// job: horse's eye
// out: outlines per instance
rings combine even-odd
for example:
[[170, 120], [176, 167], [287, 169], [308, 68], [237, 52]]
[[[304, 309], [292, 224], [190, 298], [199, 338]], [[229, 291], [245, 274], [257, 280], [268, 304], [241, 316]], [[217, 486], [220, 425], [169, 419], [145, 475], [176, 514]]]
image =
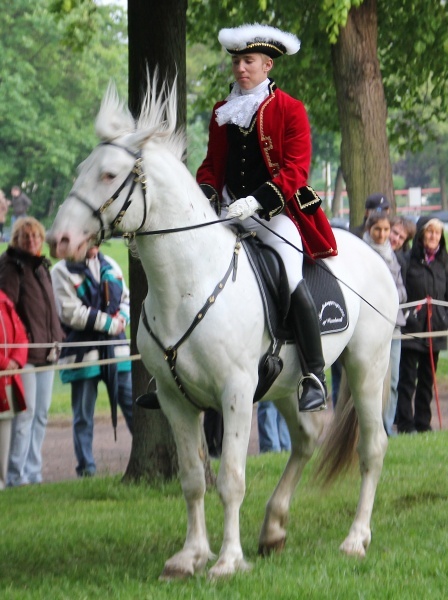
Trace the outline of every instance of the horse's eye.
[[106, 172], [101, 175], [101, 180], [105, 183], [109, 183], [113, 182], [116, 176], [112, 173], [110, 172]]

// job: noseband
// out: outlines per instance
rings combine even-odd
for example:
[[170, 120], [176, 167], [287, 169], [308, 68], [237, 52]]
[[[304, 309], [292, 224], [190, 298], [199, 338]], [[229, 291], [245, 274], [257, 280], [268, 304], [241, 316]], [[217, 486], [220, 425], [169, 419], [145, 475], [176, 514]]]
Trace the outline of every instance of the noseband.
[[[99, 145], [107, 145], [119, 148], [131, 155], [135, 160], [134, 166], [124, 181], [109, 199], [104, 202], [98, 209], [94, 208], [88, 200], [75, 191], [71, 191], [68, 195], [75, 198], [90, 209], [94, 217], [98, 219], [100, 223], [100, 243], [106, 239], [106, 232], [110, 232], [107, 237], [111, 237], [115, 228], [119, 225], [132, 202], [132, 194], [137, 183], [141, 184], [143, 195], [143, 216], [142, 221], [137, 230], [141, 229], [146, 220], [147, 213], [146, 196], [146, 181], [142, 167], [143, 159], [140, 151], [134, 152], [127, 148], [118, 144], [111, 142], [103, 142]], [[120, 195], [123, 190], [130, 182], [130, 185], [128, 193], [121, 208], [108, 229], [105, 228], [102, 215]]]

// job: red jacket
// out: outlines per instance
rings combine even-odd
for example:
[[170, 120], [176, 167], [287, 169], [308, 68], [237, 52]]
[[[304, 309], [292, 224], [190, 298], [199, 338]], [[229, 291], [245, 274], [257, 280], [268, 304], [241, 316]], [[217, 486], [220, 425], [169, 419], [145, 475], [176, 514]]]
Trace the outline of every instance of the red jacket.
[[[310, 128], [306, 111], [302, 103], [277, 88], [271, 80], [269, 97], [259, 106], [257, 117], [257, 130], [259, 143], [266, 166], [271, 176], [271, 180], [265, 183], [252, 193], [264, 209], [263, 218], [269, 219], [284, 210], [294, 222], [301, 235], [305, 252], [316, 258], [337, 255], [336, 242], [329, 222], [320, 206], [321, 201], [311, 188], [307, 186], [308, 173], [311, 157], [311, 141]], [[196, 178], [209, 198], [217, 197], [221, 199], [224, 186], [228, 151], [227, 126], [219, 126], [215, 118], [215, 110], [226, 102], [219, 102], [214, 106], [209, 128], [209, 143], [206, 157], [198, 170]]]
[[[28, 344], [28, 339], [25, 329], [15, 310], [13, 303], [4, 292], [0, 290], [0, 342], [10, 344]], [[19, 371], [16, 375], [8, 376], [0, 376], [0, 413], [15, 408], [10, 406], [8, 400], [6, 392], [6, 385], [12, 384], [12, 389], [17, 401], [17, 407], [20, 412], [26, 409], [22, 380]], [[4, 371], [12, 358], [21, 368], [27, 363], [28, 350], [26, 346], [21, 348], [0, 348], [0, 371]]]

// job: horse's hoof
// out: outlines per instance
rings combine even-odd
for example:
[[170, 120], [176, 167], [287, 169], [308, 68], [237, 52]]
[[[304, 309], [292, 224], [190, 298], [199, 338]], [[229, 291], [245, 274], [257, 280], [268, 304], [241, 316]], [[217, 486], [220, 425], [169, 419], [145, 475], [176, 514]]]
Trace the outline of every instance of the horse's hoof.
[[193, 576], [194, 573], [189, 571], [183, 570], [182, 569], [168, 566], [169, 567], [165, 566], [160, 576], [159, 577], [159, 581], [163, 581], [167, 582], [175, 580], [179, 580], [186, 579]]
[[286, 536], [276, 541], [266, 544], [259, 544], [258, 550], [258, 554], [261, 556], [266, 557], [273, 553], [281, 553], [285, 547], [286, 541]]
[[237, 563], [228, 563], [225, 561], [218, 561], [210, 570], [208, 574], [208, 579], [211, 581], [215, 581], [224, 578], [233, 576], [236, 572], [246, 572], [252, 570], [252, 565], [241, 558]]
[[346, 540], [340, 545], [339, 550], [348, 556], [351, 556], [361, 558], [365, 558], [366, 554], [366, 547], [361, 541], [357, 542]]

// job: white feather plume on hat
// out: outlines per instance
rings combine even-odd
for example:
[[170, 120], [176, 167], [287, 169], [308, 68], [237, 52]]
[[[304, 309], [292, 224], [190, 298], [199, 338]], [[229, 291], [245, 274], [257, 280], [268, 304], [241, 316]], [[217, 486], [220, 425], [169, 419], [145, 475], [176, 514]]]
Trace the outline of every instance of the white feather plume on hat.
[[276, 58], [285, 54], [291, 55], [297, 53], [300, 48], [300, 40], [292, 33], [284, 32], [277, 28], [270, 26], [256, 23], [254, 24], [247, 24], [234, 28], [229, 28], [221, 29], [218, 35], [218, 40], [227, 51], [231, 54], [241, 54], [247, 52], [260, 52], [272, 57]]

